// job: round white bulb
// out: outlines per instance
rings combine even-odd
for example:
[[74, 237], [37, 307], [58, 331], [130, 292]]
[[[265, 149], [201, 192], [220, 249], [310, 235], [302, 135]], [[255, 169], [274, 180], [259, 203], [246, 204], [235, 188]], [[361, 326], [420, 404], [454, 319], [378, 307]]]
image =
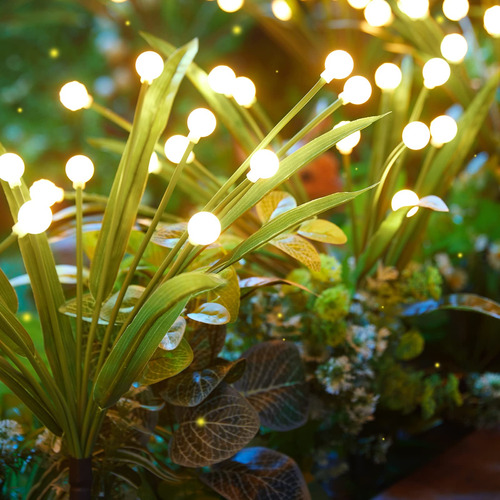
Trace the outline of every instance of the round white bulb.
[[39, 234], [47, 230], [52, 221], [52, 213], [50, 208], [46, 203], [42, 203], [38, 201], [31, 200], [24, 203], [20, 208], [18, 214], [18, 222], [13, 226], [13, 231], [21, 237], [27, 234]]
[[390, 63], [384, 63], [380, 66], [379, 66], [375, 73], [375, 82], [378, 87], [383, 90], [393, 90], [397, 88], [400, 84], [402, 80], [402, 73], [400, 68], [396, 64]]
[[486, 9], [484, 14], [483, 23], [484, 27], [488, 34], [494, 37], [500, 37], [500, 5], [496, 5]]
[[469, 4], [468, 0], [444, 0], [442, 8], [445, 16], [452, 21], [458, 21], [462, 19], [467, 15], [469, 8]]
[[352, 73], [354, 66], [354, 60], [348, 52], [341, 50], [336, 50], [327, 55], [325, 62], [325, 69], [321, 75], [322, 78], [328, 83], [333, 79], [343, 79], [347, 77]]
[[217, 3], [220, 9], [226, 12], [230, 13], [235, 12], [240, 9], [243, 5], [244, 4], [244, 0], [217, 0]]
[[256, 88], [253, 82], [249, 78], [245, 77], [239, 77], [234, 80], [232, 91], [232, 95], [238, 104], [244, 107], [250, 107], [255, 101], [256, 92]]
[[230, 67], [223, 65], [219, 65], [211, 70], [208, 76], [208, 83], [212, 90], [217, 93], [226, 95], [231, 97], [234, 84], [236, 77], [235, 73]]
[[419, 121], [415, 121], [410, 123], [403, 129], [402, 138], [403, 142], [408, 149], [414, 150], [418, 150], [422, 149], [427, 146], [430, 140], [430, 132], [428, 127], [423, 123]]
[[459, 63], [463, 61], [468, 50], [468, 45], [466, 40], [464, 36], [457, 33], [446, 35], [443, 39], [440, 47], [443, 57], [450, 62], [455, 63]]
[[401, 11], [405, 14], [412, 19], [422, 19], [428, 16], [429, 10], [429, 0], [398, 0], [398, 6]]
[[147, 51], [142, 53], [137, 57], [135, 65], [136, 70], [141, 79], [141, 82], [145, 82], [150, 83], [162, 74], [164, 67], [164, 62], [162, 57], [157, 53], [153, 51]]
[[152, 173], [157, 174], [161, 171], [161, 167], [160, 163], [159, 158], [156, 152], [153, 152], [151, 156], [150, 161], [148, 167], [148, 173]]
[[[351, 154], [354, 147], [357, 146], [360, 141], [361, 137], [361, 131], [356, 131], [348, 136], [341, 140], [336, 143], [336, 147], [339, 152], [344, 155], [348, 155]], [[335, 129], [351, 122], [348, 121], [341, 121], [332, 128]]]
[[275, 175], [279, 168], [279, 159], [273, 151], [266, 149], [262, 149], [253, 154], [250, 160], [250, 172], [247, 174], [247, 178], [253, 182], [256, 182], [259, 178], [266, 179]]
[[34, 182], [30, 189], [29, 188], [30, 197], [32, 200], [52, 206], [56, 203], [61, 202], [64, 198], [64, 190], [58, 187], [52, 182], [48, 180], [44, 179], [39, 180]]
[[25, 168], [24, 162], [20, 156], [14, 153], [6, 153], [0, 156], [0, 178], [4, 181], [8, 182], [11, 187], [17, 186], [21, 184], [20, 180], [24, 172]]
[[344, 85], [343, 92], [339, 96], [342, 100], [344, 104], [351, 103], [357, 105], [365, 103], [370, 97], [372, 92], [372, 88], [370, 83], [365, 77], [359, 76], [353, 76], [346, 81]]
[[221, 231], [221, 224], [218, 218], [213, 214], [209, 212], [199, 212], [192, 216], [188, 223], [187, 229], [190, 243], [194, 245], [208, 245], [216, 241], [220, 235]]
[[92, 102], [92, 97], [88, 93], [86, 87], [81, 82], [73, 81], [67, 83], [60, 89], [59, 96], [61, 102], [68, 110], [74, 111], [89, 107]]
[[441, 115], [434, 119], [430, 124], [431, 142], [433, 145], [438, 146], [445, 144], [452, 141], [456, 137], [458, 130], [458, 126], [456, 121], [451, 117], [447, 115]]
[[[166, 142], [164, 148], [165, 154], [168, 160], [174, 164], [178, 164], [181, 160], [190, 142], [188, 138], [182, 135], [174, 135], [169, 138]], [[191, 163], [195, 159], [194, 153], [191, 152], [188, 156], [187, 163]]]
[[213, 112], [208, 109], [204, 108], [197, 108], [190, 113], [187, 120], [187, 125], [190, 132], [190, 136], [196, 139], [209, 136], [215, 129], [216, 125], [216, 118]]
[[433, 58], [428, 61], [424, 64], [423, 70], [424, 86], [430, 89], [440, 86], [447, 82], [451, 74], [451, 69], [448, 63], [444, 59], [440, 58]]
[[92, 177], [94, 173], [94, 166], [91, 160], [87, 156], [83, 155], [75, 155], [67, 161], [65, 169], [67, 177], [73, 182], [73, 187], [84, 187], [86, 182], [88, 182]]
[[364, 11], [364, 16], [368, 24], [373, 27], [380, 27], [388, 25], [392, 19], [392, 11], [390, 5], [384, 0], [371, 0], [365, 8]]
[[411, 217], [417, 212], [419, 207], [414, 205], [416, 205], [419, 203], [419, 199], [418, 195], [414, 192], [408, 189], [404, 189], [397, 192], [393, 197], [391, 201], [391, 207], [393, 211], [395, 211], [403, 207], [414, 207], [407, 213], [407, 217]]
[[363, 9], [367, 6], [370, 1], [371, 0], [347, 0], [349, 5], [354, 8], [357, 9]]
[[274, 16], [279, 20], [284, 21], [289, 21], [292, 17], [292, 11], [289, 4], [286, 0], [273, 0], [271, 6], [272, 11]]

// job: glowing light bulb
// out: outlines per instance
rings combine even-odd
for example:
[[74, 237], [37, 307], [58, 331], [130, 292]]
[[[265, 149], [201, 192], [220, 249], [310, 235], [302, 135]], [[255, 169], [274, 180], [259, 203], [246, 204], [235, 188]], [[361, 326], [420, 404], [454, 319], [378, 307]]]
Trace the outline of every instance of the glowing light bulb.
[[232, 91], [232, 95], [238, 104], [244, 107], [250, 107], [255, 101], [256, 92], [256, 88], [253, 82], [249, 78], [245, 77], [239, 77], [234, 80]]
[[262, 149], [253, 154], [250, 160], [250, 172], [248, 172], [247, 177], [251, 182], [256, 182], [259, 178], [266, 179], [275, 175], [279, 168], [279, 160], [277, 156], [273, 151], [266, 149]]
[[271, 6], [272, 11], [274, 15], [278, 20], [285, 21], [289, 21], [292, 17], [292, 11], [288, 3], [284, 0], [273, 0]]
[[429, 143], [430, 139], [430, 132], [428, 127], [423, 123], [419, 121], [415, 121], [410, 123], [403, 129], [402, 138], [403, 142], [405, 146], [412, 150], [419, 150], [424, 148]]
[[445, 16], [452, 21], [458, 21], [462, 19], [467, 15], [469, 8], [469, 4], [468, 0], [444, 0], [442, 8]]
[[228, 96], [231, 96], [234, 84], [236, 77], [235, 73], [230, 67], [223, 65], [219, 65], [212, 69], [208, 75], [208, 81], [209, 85], [214, 92]]
[[400, 84], [402, 80], [402, 73], [400, 68], [396, 64], [390, 63], [384, 63], [380, 66], [379, 66], [375, 73], [375, 82], [378, 87], [383, 90], [393, 90], [397, 88]]
[[434, 87], [440, 86], [447, 82], [451, 74], [451, 69], [448, 63], [444, 59], [438, 58], [433, 58], [428, 61], [424, 64], [423, 70], [424, 86], [429, 89], [436, 88]]
[[365, 103], [370, 97], [372, 92], [372, 88], [370, 83], [365, 77], [359, 76], [353, 76], [346, 81], [344, 85], [343, 92], [338, 96], [342, 100], [344, 104], [353, 103], [351, 104], [359, 105]]
[[457, 33], [446, 35], [443, 39], [440, 47], [443, 57], [450, 62], [455, 63], [459, 63], [463, 61], [468, 50], [468, 45], [465, 37]]
[[68, 109], [72, 111], [76, 111], [81, 109], [90, 107], [93, 98], [88, 93], [86, 87], [82, 83], [75, 81], [64, 84], [59, 93], [60, 102]]
[[14, 153], [6, 153], [0, 156], [0, 177], [3, 181], [8, 182], [10, 187], [18, 186], [21, 185], [21, 178], [24, 172], [25, 168], [24, 162], [20, 156]]
[[451, 117], [447, 115], [441, 115], [434, 119], [430, 124], [431, 142], [433, 145], [438, 147], [442, 145], [452, 141], [456, 137], [458, 130], [458, 126], [456, 121]]
[[500, 36], [500, 5], [496, 5], [487, 9], [484, 14], [483, 23], [484, 27], [488, 34], [496, 38]]
[[405, 14], [412, 19], [422, 19], [428, 16], [429, 10], [429, 0], [398, 0], [398, 6], [401, 11]]
[[123, 3], [128, 0], [111, 0], [112, 2], [117, 3]]
[[371, 0], [347, 0], [349, 5], [354, 8], [357, 9], [363, 9], [367, 6], [370, 1]]
[[64, 198], [64, 190], [58, 187], [52, 182], [48, 180], [44, 179], [39, 180], [34, 182], [30, 189], [29, 188], [30, 198], [33, 200], [51, 206], [56, 203], [61, 202]]
[[153, 152], [151, 156], [150, 161], [148, 167], [148, 173], [152, 173], [157, 174], [161, 172], [161, 167], [160, 163], [159, 158], [156, 152]]
[[[361, 137], [361, 131], [356, 131], [348, 136], [341, 140], [336, 143], [336, 147], [339, 152], [344, 155], [348, 155], [351, 154], [354, 147], [357, 146], [360, 141]], [[348, 121], [341, 121], [336, 125], [332, 128], [335, 129], [351, 122]]]
[[[181, 160], [190, 142], [188, 138], [182, 135], [174, 135], [169, 138], [166, 142], [164, 148], [165, 154], [168, 160], [173, 163], [178, 164]], [[194, 153], [191, 152], [188, 156], [187, 163], [191, 163], [195, 159]]]
[[197, 108], [190, 113], [187, 120], [187, 125], [190, 132], [189, 134], [189, 138], [195, 141], [200, 138], [209, 136], [215, 129], [216, 125], [216, 118], [213, 112], [205, 108]]
[[67, 177], [73, 182], [73, 187], [75, 188], [79, 187], [84, 188], [86, 183], [91, 179], [94, 173], [94, 166], [91, 160], [87, 156], [83, 155], [75, 155], [67, 161], [65, 169]]
[[187, 229], [189, 238], [189, 242], [193, 245], [208, 245], [216, 241], [220, 235], [221, 231], [221, 224], [218, 218], [213, 214], [209, 212], [199, 212], [192, 216], [188, 223]]
[[416, 205], [419, 203], [419, 199], [418, 195], [414, 192], [408, 189], [404, 189], [397, 192], [393, 197], [391, 201], [391, 207], [394, 212], [400, 208], [412, 206], [413, 208], [408, 212], [407, 217], [410, 217], [417, 213], [419, 207], [414, 205]]
[[365, 8], [364, 11], [364, 16], [368, 24], [373, 27], [380, 27], [388, 25], [392, 19], [392, 11], [390, 5], [384, 0], [371, 0]]
[[235, 12], [240, 9], [243, 5], [244, 4], [244, 0], [217, 0], [217, 3], [220, 9], [226, 12], [230, 13]]
[[39, 234], [47, 230], [52, 221], [52, 213], [50, 208], [46, 203], [42, 203], [38, 201], [31, 200], [24, 203], [20, 208], [18, 214], [18, 222], [13, 227], [13, 232], [22, 237], [28, 234]]
[[336, 50], [327, 55], [325, 62], [325, 70], [321, 73], [321, 77], [328, 83], [333, 79], [343, 79], [347, 77], [351, 74], [354, 67], [354, 60], [348, 52], [341, 50]]
[[142, 53], [137, 57], [135, 65], [136, 70], [141, 79], [141, 83], [151, 83], [158, 77], [162, 74], [164, 67], [164, 62], [162, 57], [157, 53], [153, 51], [147, 51]]

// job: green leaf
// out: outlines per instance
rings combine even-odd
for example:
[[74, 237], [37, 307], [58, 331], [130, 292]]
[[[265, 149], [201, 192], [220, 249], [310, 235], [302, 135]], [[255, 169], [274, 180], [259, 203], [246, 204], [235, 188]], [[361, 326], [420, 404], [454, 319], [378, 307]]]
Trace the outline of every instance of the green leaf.
[[[143, 286], [135, 285], [130, 285], [126, 291], [117, 316], [115, 322], [117, 324], [122, 324], [126, 319], [134, 307], [139, 298], [141, 297], [145, 289]], [[108, 323], [111, 318], [111, 315], [120, 292], [117, 292], [106, 301], [101, 308], [100, 317]]]
[[[145, 262], [153, 265], [154, 266], [159, 267], [165, 258], [167, 253], [167, 251], [157, 245], [152, 244], [148, 243], [142, 257], [141, 262], [143, 263]], [[129, 241], [127, 247], [127, 253], [134, 255], [136, 254], [144, 238], [145, 234], [140, 231], [133, 231], [130, 235]]]
[[35, 352], [35, 348], [32, 339], [12, 311], [8, 308], [6, 304], [0, 301], [0, 340], [3, 342], [16, 353], [25, 356], [27, 352], [34, 354]]
[[318, 252], [314, 246], [310, 242], [296, 234], [287, 233], [289, 234], [281, 234], [269, 242], [275, 247], [294, 258], [305, 265], [310, 269], [314, 271], [320, 271], [321, 267], [320, 257]]
[[228, 500], [250, 500], [261, 499], [284, 500], [311, 500], [306, 483], [298, 465], [289, 457], [274, 450], [262, 447], [254, 447], [241, 450], [233, 457], [219, 464], [212, 466], [208, 472], [203, 472], [199, 478], [207, 485]]
[[15, 314], [18, 308], [18, 301], [17, 296], [15, 291], [4, 272], [0, 268], [0, 301], [5, 303], [6, 306]]
[[223, 305], [216, 303], [204, 303], [191, 313], [188, 313], [187, 316], [191, 319], [198, 322], [213, 325], [222, 325], [228, 323], [230, 320], [230, 316], [229, 312]]
[[224, 283], [222, 279], [216, 275], [197, 272], [192, 272], [173, 277], [158, 287], [141, 308], [129, 326], [115, 344], [97, 377], [94, 392], [94, 399], [101, 408], [106, 408], [115, 404], [118, 400], [130, 387], [133, 382], [137, 380], [164, 337], [180, 314], [191, 296], [214, 289]]
[[170, 249], [175, 247], [178, 242], [180, 238], [187, 229], [187, 222], [181, 222], [174, 224], [164, 224], [160, 223], [157, 227], [151, 239], [151, 242], [166, 248]]
[[240, 290], [238, 277], [236, 271], [233, 266], [232, 266], [225, 269], [218, 274], [227, 282], [223, 286], [219, 287], [216, 292], [209, 292], [208, 296], [209, 302], [216, 302], [223, 305], [229, 313], [231, 322], [237, 321], [240, 304]]
[[264, 223], [277, 216], [293, 208], [297, 207], [297, 202], [290, 194], [283, 191], [275, 190], [267, 194], [256, 206], [257, 214], [260, 220]]
[[[91, 323], [95, 308], [95, 301], [91, 294], [89, 293], [83, 295], [82, 300], [82, 320], [86, 322]], [[59, 312], [65, 315], [73, 318], [77, 317], [77, 298], [67, 301], [66, 303], [59, 307]], [[99, 319], [98, 324], [105, 325], [109, 323], [103, 319]]]
[[176, 93], [188, 67], [197, 52], [198, 42], [196, 38], [177, 51], [167, 60], [162, 74], [147, 87], [136, 111], [133, 126], [117, 171], [104, 215], [95, 253], [90, 272], [90, 291], [96, 299], [99, 295], [103, 300], [108, 297], [113, 288], [129, 239], [148, 178], [148, 165], [156, 144], [167, 123]]
[[232, 456], [249, 442], [257, 434], [259, 427], [259, 417], [250, 404], [232, 387], [222, 384], [212, 394], [199, 405], [193, 408], [186, 408], [180, 407], [176, 413], [179, 425], [170, 442], [170, 458], [177, 464], [188, 467], [201, 467], [220, 462]]
[[235, 388], [242, 393], [259, 413], [262, 425], [274, 430], [282, 431], [294, 429], [304, 424], [307, 419], [309, 407], [308, 389], [301, 357], [297, 347], [292, 343], [275, 340], [261, 343], [254, 346], [241, 355], [247, 360], [247, 366], [242, 378], [235, 383]]
[[147, 364], [140, 378], [139, 382], [143, 385], [149, 385], [157, 383], [168, 378], [173, 377], [187, 368], [191, 363], [193, 359], [193, 352], [189, 344], [185, 339], [181, 339], [180, 343], [175, 349], [167, 351], [161, 348], [157, 349], [150, 361]]
[[347, 237], [341, 228], [329, 221], [322, 219], [312, 219], [301, 224], [301, 225], [297, 233], [302, 236], [315, 241], [339, 245], [343, 244], [347, 242]]

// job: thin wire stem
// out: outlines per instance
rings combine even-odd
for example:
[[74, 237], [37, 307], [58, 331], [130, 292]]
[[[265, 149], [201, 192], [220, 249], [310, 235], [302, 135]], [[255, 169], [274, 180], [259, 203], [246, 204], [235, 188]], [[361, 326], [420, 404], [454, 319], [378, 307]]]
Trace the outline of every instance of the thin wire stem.
[[[82, 355], [83, 333], [83, 244], [83, 228], [82, 205], [82, 198], [83, 188], [77, 185], [75, 194], [76, 208], [76, 257], [77, 277], [76, 290], [77, 306], [76, 329], [76, 380], [77, 394], [80, 394], [82, 383]], [[83, 410], [80, 399], [78, 399], [78, 415], [81, 416]]]

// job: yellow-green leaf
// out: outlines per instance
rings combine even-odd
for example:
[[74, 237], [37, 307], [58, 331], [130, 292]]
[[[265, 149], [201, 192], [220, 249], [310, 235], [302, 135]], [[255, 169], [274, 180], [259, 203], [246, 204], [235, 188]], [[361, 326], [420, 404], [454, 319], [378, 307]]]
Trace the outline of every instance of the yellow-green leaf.
[[0, 301], [3, 301], [10, 310], [15, 314], [18, 308], [18, 301], [16, 293], [14, 289], [10, 283], [7, 277], [0, 268]]
[[271, 244], [285, 253], [291, 256], [308, 267], [310, 269], [316, 271], [320, 271], [321, 267], [320, 257], [315, 247], [308, 241], [298, 235], [289, 233], [287, 234], [279, 235], [271, 241]]
[[174, 224], [159, 224], [152, 237], [151, 238], [151, 242], [163, 247], [170, 248], [174, 248], [178, 242], [180, 238], [187, 229], [187, 222], [181, 222]]
[[340, 227], [329, 221], [322, 219], [312, 219], [301, 224], [298, 234], [309, 239], [326, 243], [336, 244], [340, 245], [346, 243], [347, 237]]
[[297, 206], [296, 200], [288, 193], [283, 191], [275, 190], [266, 195], [256, 206], [257, 214], [260, 220], [264, 223], [281, 214]]
[[[122, 324], [133, 309], [136, 303], [143, 293], [145, 289], [144, 287], [137, 285], [132, 285], [127, 288], [117, 316], [115, 320], [115, 324]], [[105, 302], [101, 309], [100, 316], [107, 322], [109, 322], [111, 315], [116, 303], [119, 293], [118, 292], [111, 296], [109, 300]]]
[[220, 273], [221, 277], [226, 280], [226, 284], [218, 288], [216, 292], [209, 292], [208, 297], [210, 302], [216, 302], [222, 304], [228, 311], [230, 315], [230, 321], [236, 321], [239, 312], [240, 300], [240, 288], [237, 274], [233, 266], [231, 266]]

